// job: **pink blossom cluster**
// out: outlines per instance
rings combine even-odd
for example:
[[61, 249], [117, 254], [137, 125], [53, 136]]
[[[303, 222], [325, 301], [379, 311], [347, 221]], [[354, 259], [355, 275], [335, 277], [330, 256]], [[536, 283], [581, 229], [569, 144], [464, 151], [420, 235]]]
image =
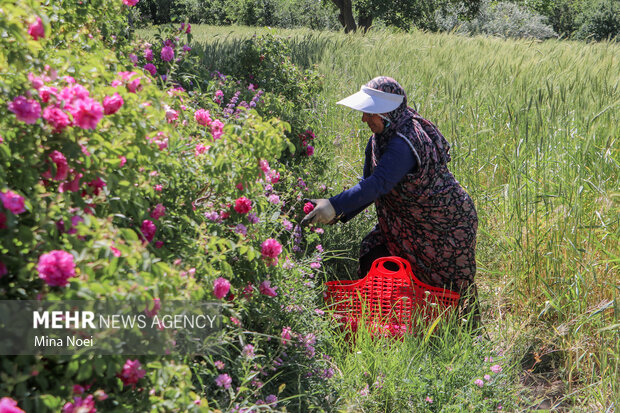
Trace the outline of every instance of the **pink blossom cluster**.
[[260, 160], [259, 163], [259, 167], [263, 172], [265, 175], [266, 181], [270, 183], [270, 184], [274, 184], [278, 182], [280, 178], [280, 174], [275, 169], [271, 169], [268, 162], [265, 160]]
[[312, 130], [309, 129], [299, 135], [301, 142], [302, 146], [305, 150], [306, 155], [311, 157], [314, 153], [314, 147], [309, 143], [315, 139], [315, 135]]
[[56, 87], [44, 85], [46, 81], [50, 81], [56, 75], [40, 77], [30, 73], [29, 78], [33, 87], [37, 91], [42, 102], [48, 105], [42, 110], [41, 105], [37, 99], [18, 96], [8, 103], [8, 110], [13, 112], [19, 121], [29, 124], [34, 124], [42, 117], [55, 133], [61, 133], [66, 127], [75, 126], [88, 130], [94, 130], [104, 115], [110, 115], [116, 113], [124, 103], [123, 99], [117, 92], [112, 96], [104, 96], [103, 105], [91, 98], [88, 90], [68, 75], [62, 79], [69, 84], [59, 91]]
[[46, 282], [50, 286], [54, 286], [65, 287], [68, 283], [69, 278], [75, 277], [75, 265], [73, 257], [70, 253], [60, 250], [54, 250], [48, 253], [41, 255], [38, 262], [37, 269], [40, 278]]
[[127, 359], [123, 367], [121, 372], [117, 375], [121, 380], [125, 386], [132, 385], [134, 388], [138, 381], [145, 376], [146, 372], [142, 367], [140, 362], [137, 360], [131, 360]]

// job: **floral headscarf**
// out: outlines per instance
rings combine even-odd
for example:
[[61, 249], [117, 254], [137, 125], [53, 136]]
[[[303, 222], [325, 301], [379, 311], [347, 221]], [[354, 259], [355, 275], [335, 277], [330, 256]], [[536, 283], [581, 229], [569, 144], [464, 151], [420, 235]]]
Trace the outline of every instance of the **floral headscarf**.
[[406, 136], [416, 135], [416, 130], [414, 120], [418, 122], [434, 144], [435, 148], [433, 155], [434, 161], [446, 164], [451, 160], [449, 152], [450, 146], [434, 124], [423, 118], [412, 108], [408, 106], [406, 93], [400, 84], [391, 77], [379, 76], [368, 82], [365, 86], [388, 93], [398, 94], [404, 96], [401, 105], [394, 110], [384, 115], [389, 121], [382, 133], [374, 135], [377, 147], [380, 154], [384, 153], [390, 139], [400, 133]]

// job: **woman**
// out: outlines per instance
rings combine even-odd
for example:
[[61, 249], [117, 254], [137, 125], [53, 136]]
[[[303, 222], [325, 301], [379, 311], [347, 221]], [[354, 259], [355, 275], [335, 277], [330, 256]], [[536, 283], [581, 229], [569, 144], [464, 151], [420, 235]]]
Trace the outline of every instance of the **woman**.
[[464, 295], [470, 292], [475, 296], [474, 276], [476, 269], [475, 253], [477, 222], [477, 214], [472, 200], [446, 167], [450, 159], [448, 143], [436, 127], [408, 106], [405, 91], [393, 78], [377, 76], [359, 91], [337, 103], [363, 112], [362, 121], [366, 123], [373, 133], [366, 147], [363, 179], [356, 186], [328, 199], [312, 200], [317, 207], [304, 218], [304, 222], [321, 223], [347, 222], [374, 201], [379, 224], [361, 242], [359, 276], [365, 276], [374, 260], [380, 257], [394, 255], [407, 259], [411, 263], [414, 274], [422, 281], [431, 285], [450, 289]]

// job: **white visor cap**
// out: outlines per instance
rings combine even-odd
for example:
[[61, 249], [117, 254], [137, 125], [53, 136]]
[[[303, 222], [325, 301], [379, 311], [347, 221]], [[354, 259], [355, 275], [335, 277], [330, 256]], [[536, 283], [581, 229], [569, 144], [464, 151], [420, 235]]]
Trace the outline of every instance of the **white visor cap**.
[[360, 91], [337, 102], [337, 104], [343, 105], [356, 110], [371, 114], [389, 113], [399, 107], [403, 101], [404, 96], [385, 92], [362, 85]]

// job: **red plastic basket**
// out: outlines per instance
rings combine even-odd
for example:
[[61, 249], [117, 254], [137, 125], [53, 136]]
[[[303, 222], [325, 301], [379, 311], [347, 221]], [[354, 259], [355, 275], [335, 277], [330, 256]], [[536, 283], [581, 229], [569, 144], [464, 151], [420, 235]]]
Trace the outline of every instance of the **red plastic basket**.
[[[373, 335], [400, 336], [408, 332], [413, 332], [415, 320], [433, 320], [441, 314], [449, 312], [457, 306], [460, 295], [450, 290], [434, 287], [421, 282], [414, 276], [409, 262], [399, 257], [392, 256], [380, 258], [374, 261], [367, 276], [360, 280], [332, 281], [326, 283], [327, 287], [324, 297], [329, 309], [333, 311], [335, 317], [352, 331], [356, 331], [360, 319], [364, 319]], [[393, 271], [385, 267], [386, 262], [395, 264], [399, 270]]]

